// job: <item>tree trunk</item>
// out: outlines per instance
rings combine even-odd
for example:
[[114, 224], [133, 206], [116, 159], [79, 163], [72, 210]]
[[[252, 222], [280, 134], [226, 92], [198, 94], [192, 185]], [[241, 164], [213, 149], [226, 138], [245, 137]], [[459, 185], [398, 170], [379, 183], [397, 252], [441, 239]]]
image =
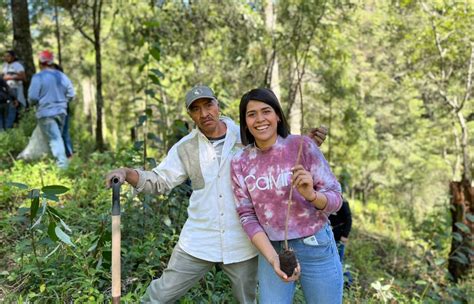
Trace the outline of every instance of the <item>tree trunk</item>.
[[474, 249], [472, 238], [474, 230], [474, 223], [467, 218], [467, 214], [474, 215], [474, 187], [472, 187], [470, 181], [464, 179], [460, 182], [451, 182], [450, 186], [451, 202], [450, 200], [452, 224], [452, 235], [460, 235], [461, 237], [452, 237], [450, 256], [448, 264], [448, 269], [452, 276], [454, 281], [456, 282], [461, 278], [469, 273], [472, 263], [472, 253]]
[[62, 61], [61, 42], [60, 28], [59, 21], [59, 16], [57, 2], [56, 0], [54, 4], [55, 20], [55, 34], [57, 42], [57, 53], [58, 63], [61, 67], [62, 65]]
[[102, 124], [103, 113], [102, 115], [103, 109], [102, 81], [101, 58], [101, 45], [100, 40], [96, 40], [95, 46], [96, 68], [96, 95], [97, 93], [96, 102], [96, 109], [97, 113], [96, 118], [96, 146], [99, 151], [104, 151], [103, 131]]
[[277, 22], [277, 16], [274, 11], [274, 5], [272, 0], [267, 0], [265, 6], [265, 25], [267, 30], [271, 37], [272, 41], [272, 52], [268, 60], [269, 64], [267, 70], [267, 75], [266, 80], [267, 84], [272, 90], [275, 94], [280, 102], [281, 102], [279, 71], [278, 55], [276, 51], [276, 45], [274, 35], [274, 30], [276, 26]]
[[96, 109], [97, 113], [96, 120], [96, 147], [100, 152], [104, 151], [103, 130], [103, 105], [102, 82], [101, 53], [101, 19], [102, 1], [97, 1], [99, 2], [95, 2], [93, 15], [94, 13], [94, 44], [96, 63], [96, 91], [97, 95], [96, 102]]
[[31, 40], [30, 25], [28, 8], [28, 4], [27, 0], [11, 0], [12, 23], [13, 33], [13, 48], [17, 54], [18, 57], [25, 67], [26, 81], [24, 85], [25, 90], [29, 85], [30, 81], [35, 72], [35, 70]]

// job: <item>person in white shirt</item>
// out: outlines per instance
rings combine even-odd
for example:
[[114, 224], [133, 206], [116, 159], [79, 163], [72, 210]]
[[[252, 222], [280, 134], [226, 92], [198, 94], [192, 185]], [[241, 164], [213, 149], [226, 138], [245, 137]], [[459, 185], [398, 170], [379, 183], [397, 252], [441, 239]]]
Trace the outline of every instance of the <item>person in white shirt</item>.
[[[188, 216], [168, 264], [161, 277], [152, 281], [142, 299], [142, 303], [169, 303], [178, 300], [204, 276], [215, 264], [219, 264], [230, 280], [234, 297], [241, 303], [256, 303], [257, 267], [257, 252], [242, 228], [235, 207], [230, 175], [230, 162], [235, 152], [242, 148], [239, 127], [229, 118], [220, 116], [219, 103], [212, 90], [206, 86], [195, 86], [185, 96], [187, 112], [197, 126], [193, 130], [174, 145], [160, 164], [150, 172], [128, 168], [121, 168], [109, 172], [106, 177], [106, 184], [110, 188], [112, 179], [118, 178], [120, 183], [127, 182], [139, 192], [144, 191], [150, 193], [167, 193], [190, 178], [193, 191], [189, 200]], [[319, 129], [320, 133], [312, 133], [319, 137], [316, 141], [324, 140], [327, 131]]]
[[10, 88], [14, 91], [16, 98], [17, 102], [10, 103], [8, 111], [7, 124], [7, 128], [12, 128], [17, 114], [17, 109], [20, 103], [22, 107], [27, 107], [26, 99], [24, 95], [23, 83], [26, 79], [25, 70], [22, 64], [18, 60], [16, 55], [14, 51], [10, 50], [4, 53], [4, 63], [2, 69], [2, 77], [7, 83]]

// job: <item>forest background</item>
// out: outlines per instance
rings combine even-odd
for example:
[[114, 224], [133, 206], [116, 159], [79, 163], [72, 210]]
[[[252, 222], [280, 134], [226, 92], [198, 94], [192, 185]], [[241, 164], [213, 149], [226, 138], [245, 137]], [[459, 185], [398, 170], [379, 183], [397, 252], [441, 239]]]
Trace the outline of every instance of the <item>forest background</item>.
[[[188, 131], [183, 122], [191, 122], [184, 109], [184, 93], [197, 83], [211, 86], [219, 97], [223, 114], [238, 120], [238, 103], [243, 93], [257, 86], [272, 87], [278, 95], [290, 120], [293, 134], [324, 123], [330, 130], [322, 150], [343, 186], [353, 214], [353, 227], [346, 253], [346, 269], [351, 271], [355, 283], [343, 294], [347, 303], [467, 303], [474, 298], [472, 270], [473, 244], [472, 135], [474, 112], [472, 81], [474, 58], [474, 1], [357, 0], [197, 1], [109, 1], [95, 0], [47, 1], [5, 0], [0, 3], [0, 50], [16, 49], [26, 67], [29, 79], [34, 72], [37, 53], [44, 49], [52, 50], [75, 86], [77, 97], [72, 104], [72, 136], [76, 152], [67, 171], [59, 172], [50, 158], [28, 163], [15, 158], [26, 145], [35, 125], [34, 108], [24, 113], [18, 127], [0, 134], [0, 301], [26, 303], [102, 302], [110, 298], [110, 190], [105, 189], [103, 177], [110, 169], [122, 166], [152, 168], [166, 153], [171, 144]], [[136, 303], [153, 277], [161, 275], [186, 217], [187, 190], [185, 185], [164, 196], [133, 196], [130, 188], [122, 188], [122, 300]], [[216, 268], [183, 298], [180, 303], [232, 303], [228, 279]], [[303, 302], [300, 290], [294, 302]]]

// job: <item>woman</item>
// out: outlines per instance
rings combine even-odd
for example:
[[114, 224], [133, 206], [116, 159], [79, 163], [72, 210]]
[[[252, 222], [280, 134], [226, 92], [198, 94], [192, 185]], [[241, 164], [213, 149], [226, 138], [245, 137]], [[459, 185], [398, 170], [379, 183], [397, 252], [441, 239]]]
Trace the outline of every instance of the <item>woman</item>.
[[2, 70], [2, 74], [3, 78], [7, 83], [11, 89], [15, 92], [16, 100], [9, 104], [8, 113], [7, 124], [7, 128], [12, 128], [17, 117], [18, 113], [18, 108], [20, 104], [22, 108], [26, 108], [27, 104], [26, 99], [24, 95], [23, 88], [23, 84], [26, 79], [25, 69], [18, 59], [15, 52], [13, 50], [9, 50], [4, 53], [4, 64]]
[[[306, 137], [290, 135], [288, 125], [278, 100], [270, 89], [254, 89], [242, 96], [240, 107], [240, 118], [242, 143], [247, 146], [236, 154], [232, 161], [231, 173], [238, 214], [244, 229], [260, 253], [258, 274], [260, 303], [292, 303], [295, 287], [295, 281], [300, 277], [302, 289], [307, 303], [341, 303], [343, 282], [341, 265], [333, 235], [328, 222], [328, 215], [338, 210], [342, 202], [339, 185], [322, 154], [312, 140]], [[291, 277], [287, 276], [280, 268], [278, 253], [283, 247], [285, 236], [285, 223], [291, 186], [296, 186], [293, 192], [288, 225], [288, 245], [295, 253], [299, 264]], [[302, 144], [301, 157], [296, 156]]]

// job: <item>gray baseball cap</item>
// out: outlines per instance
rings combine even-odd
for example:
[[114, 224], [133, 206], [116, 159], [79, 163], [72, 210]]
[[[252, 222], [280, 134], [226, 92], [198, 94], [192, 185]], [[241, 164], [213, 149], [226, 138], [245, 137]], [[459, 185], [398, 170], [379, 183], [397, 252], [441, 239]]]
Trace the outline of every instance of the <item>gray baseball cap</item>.
[[189, 109], [190, 105], [195, 101], [202, 98], [214, 99], [217, 100], [216, 96], [215, 96], [213, 91], [209, 87], [202, 85], [197, 85], [187, 92], [185, 99], [186, 103], [186, 108]]

